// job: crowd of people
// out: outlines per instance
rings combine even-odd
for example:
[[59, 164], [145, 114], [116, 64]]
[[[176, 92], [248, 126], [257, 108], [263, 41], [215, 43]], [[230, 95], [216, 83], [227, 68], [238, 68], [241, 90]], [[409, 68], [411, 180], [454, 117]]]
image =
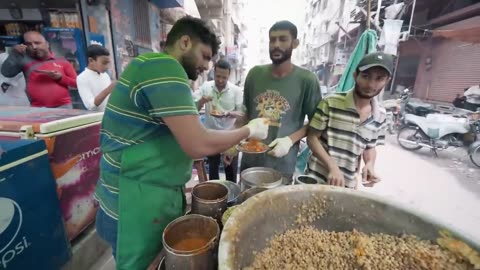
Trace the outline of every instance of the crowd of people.
[[[301, 140], [306, 137], [312, 151], [306, 172], [328, 184], [353, 189], [360, 183], [370, 187], [380, 180], [375, 172], [376, 146], [383, 144], [385, 133], [385, 110], [374, 100], [392, 77], [393, 61], [390, 55], [376, 53], [366, 56], [360, 63], [354, 76], [356, 83], [351, 91], [332, 95], [323, 99], [317, 75], [291, 62], [292, 53], [299, 45], [297, 27], [289, 21], [281, 21], [274, 24], [268, 32], [271, 64], [255, 66], [248, 72], [243, 90], [229, 81], [231, 66], [225, 59], [216, 62], [213, 69], [213, 80], [203, 83], [198, 90], [192, 93], [191, 84], [207, 69], [212, 58], [217, 54], [219, 43], [217, 36], [200, 18], [184, 17], [176, 22], [167, 37], [163, 52], [142, 54], [131, 61], [117, 81], [112, 81], [106, 72], [109, 65], [109, 52], [101, 46], [93, 45], [88, 48], [88, 67], [77, 77], [72, 66], [63, 59], [57, 58], [48, 50], [48, 43], [40, 33], [30, 31], [24, 35], [25, 43], [16, 47], [3, 63], [1, 71], [4, 76], [16, 78], [23, 75], [27, 82], [26, 95], [32, 107], [72, 108], [69, 87], [76, 87], [87, 110], [104, 111], [100, 136], [102, 156], [100, 163], [100, 175], [95, 196], [100, 206], [96, 221], [97, 233], [111, 245], [118, 269], [145, 269], [160, 251], [163, 231], [169, 222], [184, 214], [186, 208], [184, 186], [191, 178], [193, 160], [208, 157], [210, 179], [218, 179], [220, 162], [224, 162], [227, 180], [237, 182], [238, 163], [241, 171], [253, 167], [269, 167], [283, 174], [287, 185], [293, 177]], [[268, 155], [243, 154], [240, 162], [234, 146], [247, 139], [261, 140], [269, 146]], [[205, 124], [201, 123], [199, 113], [205, 107]], [[362, 158], [365, 163], [362, 170], [360, 166]], [[364, 178], [357, 182], [359, 174]]]

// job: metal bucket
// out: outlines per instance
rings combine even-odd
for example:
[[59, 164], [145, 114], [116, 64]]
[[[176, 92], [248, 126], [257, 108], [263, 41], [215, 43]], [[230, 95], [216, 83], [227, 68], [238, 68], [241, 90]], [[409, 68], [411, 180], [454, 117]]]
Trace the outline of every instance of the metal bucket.
[[221, 222], [221, 218], [227, 207], [228, 191], [227, 187], [219, 183], [208, 182], [204, 182], [196, 185], [192, 190], [192, 203], [191, 214], [197, 214], [211, 217], [215, 219], [220, 223]]
[[[453, 234], [452, 236], [468, 244], [476, 251], [480, 251], [480, 246], [473, 242], [474, 237], [440, 224], [425, 213], [418, 212], [414, 209], [403, 207], [396, 202], [370, 193], [354, 190], [324, 185], [293, 185], [267, 190], [249, 199], [235, 209], [224, 226], [221, 236], [218, 255], [219, 270], [230, 270], [243, 269], [253, 262], [255, 254], [262, 251], [273, 236], [291, 229], [298, 228], [304, 225], [297, 222], [298, 216], [303, 214], [300, 206], [307, 205], [307, 216], [309, 210], [314, 209], [316, 214], [321, 213], [321, 218], [315, 219], [310, 225], [321, 230], [341, 232], [355, 230], [366, 233], [381, 233], [393, 235], [407, 234], [416, 235], [419, 239], [435, 241], [440, 235], [438, 230], [445, 229]], [[315, 205], [320, 207], [310, 208]]]
[[282, 185], [283, 178], [280, 172], [270, 168], [260, 167], [254, 167], [245, 170], [241, 172], [240, 176], [241, 182], [241, 190], [243, 191], [250, 188], [255, 187], [267, 188], [268, 189], [278, 187]]
[[235, 204], [240, 194], [241, 190], [240, 186], [237, 184], [231, 181], [219, 180], [209, 180], [209, 182], [218, 183], [223, 185], [227, 187], [228, 191], [228, 193], [227, 206], [231, 206]]
[[220, 230], [217, 222], [212, 218], [194, 214], [180, 217], [168, 224], [163, 233], [163, 244], [166, 252], [165, 259], [165, 269], [194, 270], [215, 270], [217, 265], [215, 255], [217, 247]]
[[239, 196], [236, 203], [239, 204], [243, 203], [244, 202], [251, 197], [261, 192], [268, 190], [267, 188], [255, 187], [253, 187], [242, 192]]
[[318, 178], [311, 175], [298, 175], [293, 179], [295, 179], [294, 182], [296, 185], [299, 184], [325, 184], [325, 182], [323, 180], [319, 179]]

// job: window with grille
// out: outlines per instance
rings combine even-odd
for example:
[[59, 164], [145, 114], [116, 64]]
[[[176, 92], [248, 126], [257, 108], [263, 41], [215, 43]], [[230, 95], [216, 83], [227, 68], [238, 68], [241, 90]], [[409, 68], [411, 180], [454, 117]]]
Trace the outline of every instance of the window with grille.
[[151, 43], [150, 25], [149, 18], [149, 5], [148, 0], [134, 0], [133, 3], [133, 14], [135, 34], [135, 41], [146, 45], [150, 45]]

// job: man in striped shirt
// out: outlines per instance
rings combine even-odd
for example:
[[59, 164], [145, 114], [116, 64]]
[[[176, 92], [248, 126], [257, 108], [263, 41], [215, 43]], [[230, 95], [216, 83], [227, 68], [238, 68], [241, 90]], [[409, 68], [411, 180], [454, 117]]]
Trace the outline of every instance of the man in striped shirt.
[[307, 141], [312, 153], [307, 166], [306, 173], [317, 177], [331, 185], [352, 188], [357, 186], [356, 175], [359, 169], [361, 156], [366, 164], [362, 171], [362, 178], [364, 186], [371, 186], [380, 180], [374, 172], [376, 154], [375, 146], [384, 144], [385, 134], [386, 113], [384, 108], [380, 107], [375, 97], [381, 92], [389, 81], [393, 71], [393, 56], [382, 53], [373, 53], [364, 57], [359, 64], [355, 73], [355, 85], [353, 89], [345, 93], [338, 93], [321, 101], [311, 122]]
[[111, 245], [116, 262], [116, 270], [145, 270], [162, 248], [162, 236], [164, 228], [172, 221], [185, 213], [185, 203], [184, 186], [191, 178], [193, 160], [222, 152], [246, 138], [266, 139], [268, 132], [268, 126], [263, 119], [254, 119], [248, 125], [238, 129], [226, 131], [207, 130], [201, 125], [188, 80], [196, 80], [199, 74], [206, 69], [211, 58], [217, 53], [219, 42], [215, 35], [201, 19], [185, 17], [177, 21], [167, 36], [165, 53], [148, 53], [135, 58], [126, 68], [120, 77], [108, 101], [102, 123], [101, 134], [101, 142], [102, 157], [100, 163], [100, 176], [95, 196], [101, 206], [97, 215], [96, 225], [98, 234]]

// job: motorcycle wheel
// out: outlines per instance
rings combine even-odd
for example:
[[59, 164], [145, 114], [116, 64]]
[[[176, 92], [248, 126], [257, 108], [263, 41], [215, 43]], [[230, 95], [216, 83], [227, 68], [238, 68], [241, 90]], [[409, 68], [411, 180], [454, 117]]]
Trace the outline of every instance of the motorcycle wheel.
[[480, 168], [480, 146], [478, 147], [469, 154], [471, 160], [474, 165]]
[[409, 151], [415, 151], [419, 150], [423, 147], [422, 146], [418, 146], [411, 144], [403, 142], [399, 139], [402, 139], [414, 141], [421, 141], [426, 140], [428, 139], [425, 134], [414, 126], [406, 126], [402, 128], [401, 128], [397, 136], [397, 140], [400, 146], [405, 149]]

